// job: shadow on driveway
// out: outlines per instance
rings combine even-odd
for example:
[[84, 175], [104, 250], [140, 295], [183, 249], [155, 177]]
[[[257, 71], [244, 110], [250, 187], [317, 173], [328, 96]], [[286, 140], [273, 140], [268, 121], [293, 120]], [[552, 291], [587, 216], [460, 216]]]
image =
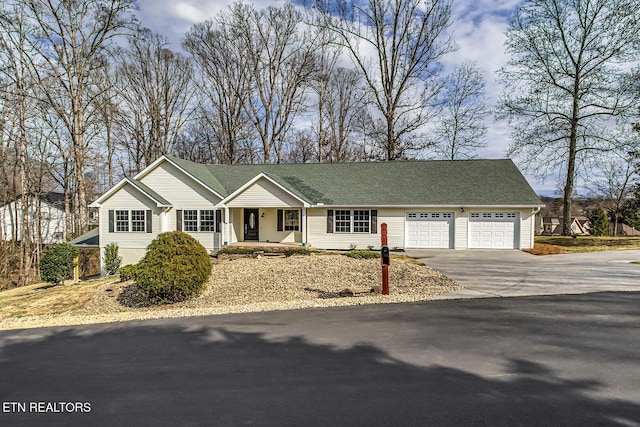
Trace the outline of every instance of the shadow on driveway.
[[[346, 348], [312, 343], [300, 334], [268, 339], [268, 332], [296, 324], [291, 317], [315, 317], [316, 323], [328, 315], [343, 321], [359, 314], [353, 328], [362, 328], [368, 316], [390, 314], [397, 334], [404, 335], [399, 325], [411, 318], [420, 323], [441, 314], [440, 307], [463, 320], [461, 326], [450, 320], [453, 330], [441, 334], [457, 335], [461, 347], [473, 354], [474, 346], [464, 345], [466, 335], [455, 332], [473, 324], [504, 328], [515, 336], [542, 333], [532, 322], [506, 322], [520, 315], [501, 309], [493, 320], [487, 320], [476, 311], [485, 301], [453, 301], [398, 307], [374, 307], [267, 314], [247, 316], [199, 318], [194, 326], [187, 321], [143, 322], [125, 325], [36, 330], [0, 333], [0, 367], [2, 374], [0, 393], [4, 402], [90, 402], [91, 413], [55, 413], [41, 414], [0, 413], [0, 425], [129, 425], [146, 426], [205, 425], [226, 426], [249, 425], [364, 426], [415, 425], [638, 425], [640, 414], [639, 402], [597, 398], [592, 393], [606, 386], [585, 372], [582, 380], [570, 379], [540, 362], [505, 351], [501, 360], [505, 373], [498, 377], [481, 376], [462, 369], [442, 365], [418, 366], [406, 363], [373, 344], [357, 344]], [[419, 346], [425, 355], [438, 339], [436, 334], [418, 342], [406, 341], [405, 347]], [[555, 319], [551, 327], [555, 335], [564, 328], [574, 329]], [[529, 310], [526, 300], [520, 313]], [[375, 332], [367, 339], [378, 340]], [[613, 351], [607, 346], [600, 351]]]

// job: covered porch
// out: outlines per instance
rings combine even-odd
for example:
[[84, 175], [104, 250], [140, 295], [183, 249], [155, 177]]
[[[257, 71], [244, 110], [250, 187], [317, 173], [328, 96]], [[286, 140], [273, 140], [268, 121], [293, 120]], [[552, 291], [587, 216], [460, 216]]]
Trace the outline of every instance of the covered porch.
[[228, 245], [250, 247], [260, 247], [277, 245], [302, 247], [307, 246], [307, 208], [294, 206], [290, 207], [223, 207], [225, 221], [222, 230], [222, 239], [224, 247]]
[[216, 207], [224, 211], [224, 223], [222, 239], [223, 245], [238, 243], [252, 243], [257, 242], [263, 245], [272, 243], [287, 244], [307, 245], [307, 209], [311, 205], [298, 195], [291, 192], [285, 185], [261, 172], [248, 182], [219, 203]]

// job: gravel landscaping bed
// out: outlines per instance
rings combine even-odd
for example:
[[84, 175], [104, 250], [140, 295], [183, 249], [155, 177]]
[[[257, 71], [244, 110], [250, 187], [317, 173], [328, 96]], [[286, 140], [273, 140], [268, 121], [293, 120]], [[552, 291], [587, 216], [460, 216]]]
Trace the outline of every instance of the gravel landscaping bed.
[[[207, 288], [199, 297], [176, 304], [150, 307], [138, 293], [136, 285], [130, 282], [110, 283], [101, 286], [92, 298], [83, 308], [63, 314], [4, 319], [0, 329], [5, 329], [97, 323], [119, 321], [261, 311], [386, 303], [394, 303], [430, 300], [437, 295], [458, 290], [462, 287], [440, 273], [426, 266], [400, 260], [393, 260], [389, 270], [390, 282], [390, 295], [385, 296], [370, 291], [381, 284], [381, 267], [378, 259], [361, 260], [333, 254], [328, 255], [294, 256], [286, 258], [271, 257], [228, 259], [216, 261]], [[353, 292], [355, 296], [345, 296], [344, 289]]]

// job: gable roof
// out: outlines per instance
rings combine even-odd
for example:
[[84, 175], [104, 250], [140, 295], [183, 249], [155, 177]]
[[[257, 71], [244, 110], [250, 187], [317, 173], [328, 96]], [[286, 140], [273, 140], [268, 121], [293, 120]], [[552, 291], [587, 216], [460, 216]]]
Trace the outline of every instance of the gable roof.
[[254, 184], [261, 179], [264, 179], [270, 182], [290, 195], [294, 198], [300, 201], [303, 205], [308, 207], [310, 203], [291, 189], [285, 183], [284, 185], [278, 182], [278, 180], [272, 178], [268, 175], [264, 173], [260, 173], [254, 177], [221, 201], [221, 202], [218, 204], [222, 206], [232, 200], [236, 197]]
[[222, 199], [228, 195], [228, 193], [223, 185], [218, 180], [215, 174], [211, 173], [211, 172], [207, 165], [197, 163], [185, 160], [173, 156], [165, 155], [159, 158], [146, 168], [134, 177], [137, 180], [143, 177], [155, 168], [159, 164], [164, 161], [167, 161], [185, 173], [190, 177], [220, 198]]
[[234, 193], [261, 174], [267, 176], [299, 199], [306, 201], [311, 205], [346, 206], [514, 206], [539, 207], [543, 204], [513, 162], [509, 159], [489, 160], [365, 162], [345, 163], [269, 164], [253, 165], [204, 165], [169, 156], [165, 157], [225, 197]]
[[152, 201], [155, 202], [157, 207], [170, 207], [173, 205], [149, 187], [136, 179], [129, 178], [125, 178], [101, 196], [95, 201], [88, 206], [93, 207], [98, 207], [103, 202], [110, 197], [117, 191], [121, 189], [125, 184], [129, 184], [140, 191]]

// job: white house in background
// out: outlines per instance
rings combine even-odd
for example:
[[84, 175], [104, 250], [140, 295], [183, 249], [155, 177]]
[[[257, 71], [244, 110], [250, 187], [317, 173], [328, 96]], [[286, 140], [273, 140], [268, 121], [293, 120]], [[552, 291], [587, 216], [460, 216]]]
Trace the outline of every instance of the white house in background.
[[336, 249], [380, 247], [380, 223], [388, 223], [388, 245], [393, 248], [508, 249], [532, 248], [534, 241], [534, 215], [543, 204], [511, 160], [406, 161], [359, 163], [239, 165], [204, 165], [169, 156], [163, 156], [134, 177], [124, 179], [90, 205], [99, 208], [99, 245], [102, 251], [108, 243], [118, 243], [124, 264], [137, 262], [144, 254], [148, 244], [161, 232], [181, 230], [198, 239], [207, 250], [216, 251], [223, 246], [246, 241], [295, 243], [316, 248]]
[[[38, 236], [39, 241], [44, 244], [60, 243], [66, 240], [66, 215], [64, 211], [64, 199], [62, 193], [51, 192], [39, 195], [37, 200], [35, 196], [28, 196], [26, 205], [28, 210], [30, 237], [34, 242]], [[21, 197], [1, 207], [0, 206], [1, 230], [1, 235], [3, 240], [22, 240], [23, 200]], [[39, 236], [35, 235], [40, 230]]]

